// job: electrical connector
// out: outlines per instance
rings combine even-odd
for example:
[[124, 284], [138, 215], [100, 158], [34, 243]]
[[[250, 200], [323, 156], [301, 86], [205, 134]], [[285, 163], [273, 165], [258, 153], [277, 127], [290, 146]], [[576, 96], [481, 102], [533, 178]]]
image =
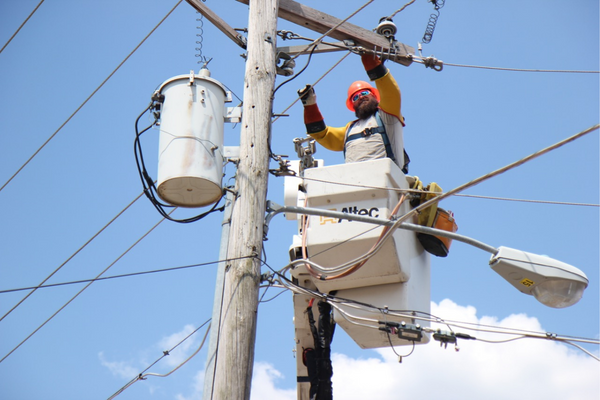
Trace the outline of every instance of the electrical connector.
[[384, 331], [390, 333], [397, 334], [400, 339], [402, 339], [414, 342], [421, 342], [423, 335], [422, 329], [420, 325], [407, 324], [407, 323], [403, 321], [400, 323], [393, 321], [378, 321], [378, 323], [385, 326], [379, 327], [379, 330]]
[[399, 338], [415, 342], [420, 342], [423, 336], [422, 329], [420, 325], [407, 324], [403, 321], [398, 329], [398, 336]]
[[443, 344], [446, 349], [448, 344], [448, 343], [455, 344], [456, 344], [457, 338], [456, 340], [456, 336], [453, 332], [438, 330], [433, 334], [434, 341], [435, 340], [440, 342], [440, 348]]

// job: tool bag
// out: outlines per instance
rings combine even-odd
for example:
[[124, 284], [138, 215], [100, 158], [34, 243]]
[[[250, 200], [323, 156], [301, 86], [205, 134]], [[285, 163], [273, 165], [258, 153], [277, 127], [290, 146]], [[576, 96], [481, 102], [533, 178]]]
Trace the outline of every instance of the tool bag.
[[[418, 218], [418, 224], [424, 226], [447, 231], [452, 233], [456, 232], [458, 228], [452, 212], [440, 208], [436, 203], [420, 211]], [[438, 257], [447, 257], [453, 239], [440, 236], [433, 235], [422, 233], [417, 233], [418, 240], [426, 251]], [[411, 189], [421, 191], [422, 193], [414, 192], [410, 204], [415, 207], [439, 195], [442, 191], [441, 187], [435, 183], [430, 183], [427, 187], [423, 187], [422, 183], [418, 177], [412, 177]]]

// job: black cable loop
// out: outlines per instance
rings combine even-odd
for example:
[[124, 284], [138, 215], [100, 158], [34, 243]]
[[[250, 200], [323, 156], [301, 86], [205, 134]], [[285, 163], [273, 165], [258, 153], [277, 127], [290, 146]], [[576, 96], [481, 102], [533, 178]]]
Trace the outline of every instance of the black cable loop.
[[134, 142], [134, 153], [137, 167], [144, 193], [161, 216], [171, 221], [179, 223], [188, 223], [195, 222], [203, 218], [216, 211], [224, 211], [225, 205], [217, 208], [224, 196], [224, 192], [222, 192], [221, 197], [216, 201], [211, 209], [205, 212], [190, 218], [180, 219], [172, 218], [165, 210], [165, 208], [177, 208], [177, 206], [166, 204], [160, 201], [157, 194], [157, 189], [153, 180], [147, 171], [143, 156], [143, 152], [140, 140], [140, 136], [157, 124], [158, 118], [158, 113], [153, 114], [154, 120], [151, 124], [140, 132], [138, 127], [141, 117], [150, 110], [159, 110], [158, 101], [153, 100], [150, 104], [137, 118], [135, 124], [135, 132], [136, 136]]

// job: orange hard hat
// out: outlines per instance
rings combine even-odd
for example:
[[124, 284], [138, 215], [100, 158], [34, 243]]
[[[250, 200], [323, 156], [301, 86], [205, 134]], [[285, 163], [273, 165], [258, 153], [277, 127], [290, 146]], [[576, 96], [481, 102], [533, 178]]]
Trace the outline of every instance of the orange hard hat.
[[365, 90], [369, 90], [374, 96], [379, 103], [380, 97], [378, 90], [365, 81], [354, 81], [350, 86], [348, 90], [348, 95], [346, 103], [347, 107], [350, 111], [355, 111], [354, 108], [352, 98], [356, 93]]

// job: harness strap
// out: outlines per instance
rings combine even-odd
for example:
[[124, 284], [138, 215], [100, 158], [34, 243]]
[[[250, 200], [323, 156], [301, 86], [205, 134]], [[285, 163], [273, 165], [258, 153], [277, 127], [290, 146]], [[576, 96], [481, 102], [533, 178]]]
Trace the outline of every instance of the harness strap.
[[[375, 116], [378, 126], [374, 128], [367, 128], [362, 132], [350, 135], [348, 135], [345, 141], [344, 146], [344, 158], [345, 156], [346, 148], [346, 144], [351, 141], [369, 136], [375, 134], [380, 134], [386, 150], [386, 154], [392, 161], [396, 162], [393, 150], [390, 143], [389, 138], [386, 132], [385, 127], [378, 112], [376, 112]], [[405, 164], [403, 168], [403, 172], [407, 174], [407, 156], [405, 152]], [[358, 120], [356, 120], [347, 128], [349, 133]]]

